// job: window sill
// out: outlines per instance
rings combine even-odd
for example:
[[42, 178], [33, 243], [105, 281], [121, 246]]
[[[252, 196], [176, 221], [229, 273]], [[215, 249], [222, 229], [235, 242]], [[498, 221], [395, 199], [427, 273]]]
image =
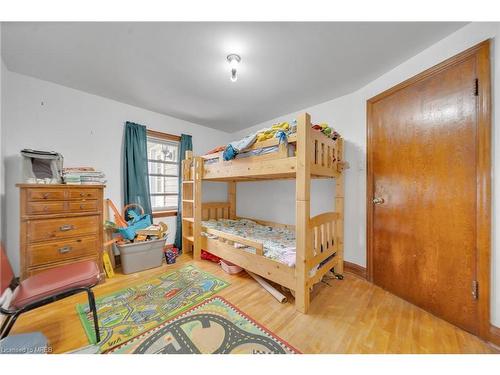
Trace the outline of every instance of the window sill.
[[154, 219], [155, 218], [164, 217], [177, 216], [177, 210], [168, 210], [164, 211], [153, 211], [152, 215]]

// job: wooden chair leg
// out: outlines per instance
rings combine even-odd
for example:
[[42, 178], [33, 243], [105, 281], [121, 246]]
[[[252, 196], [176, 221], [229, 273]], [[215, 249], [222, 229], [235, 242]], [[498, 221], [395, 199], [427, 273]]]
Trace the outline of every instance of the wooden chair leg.
[[96, 344], [100, 342], [100, 336], [97, 311], [94, 295], [93, 292], [90, 287], [86, 289], [88, 295], [89, 305], [89, 307], [92, 312], [96, 337]]

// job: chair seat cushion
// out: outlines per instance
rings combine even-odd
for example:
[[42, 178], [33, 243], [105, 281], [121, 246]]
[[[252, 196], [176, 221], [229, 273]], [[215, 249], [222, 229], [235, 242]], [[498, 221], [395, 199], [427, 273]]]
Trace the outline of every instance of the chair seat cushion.
[[19, 309], [32, 303], [40, 300], [46, 297], [81, 287], [89, 287], [97, 284], [100, 274], [99, 269], [95, 261], [89, 260], [65, 265], [57, 267], [41, 272], [22, 281], [16, 290], [11, 305]]

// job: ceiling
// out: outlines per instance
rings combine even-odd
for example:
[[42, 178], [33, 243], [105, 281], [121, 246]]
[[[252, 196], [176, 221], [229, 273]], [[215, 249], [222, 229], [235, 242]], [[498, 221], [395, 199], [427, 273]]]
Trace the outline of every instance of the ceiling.
[[[315, 23], [230, 23], [224, 22], [204, 23], [198, 22], [186, 23], [172, 22], [150, 23], [4, 23], [2, 25], [2, 55], [6, 66], [10, 70], [214, 128], [231, 132], [353, 92], [392, 68], [466, 24], [441, 22], [433, 23], [345, 23], [337, 22]], [[231, 82], [226, 55], [231, 53], [239, 53], [242, 58], [236, 83]]]

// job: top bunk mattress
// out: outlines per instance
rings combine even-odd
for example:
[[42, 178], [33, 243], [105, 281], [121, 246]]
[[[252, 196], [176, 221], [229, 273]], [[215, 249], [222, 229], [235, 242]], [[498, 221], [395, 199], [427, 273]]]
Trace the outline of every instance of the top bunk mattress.
[[[246, 238], [263, 244], [263, 255], [268, 258], [285, 264], [290, 267], [295, 266], [296, 254], [296, 243], [295, 232], [287, 228], [267, 226], [259, 224], [251, 220], [245, 219], [234, 220], [228, 219], [223, 219], [213, 220], [202, 221], [202, 226], [230, 234]], [[248, 251], [255, 252], [255, 249], [241, 245], [236, 246], [242, 248]]]

